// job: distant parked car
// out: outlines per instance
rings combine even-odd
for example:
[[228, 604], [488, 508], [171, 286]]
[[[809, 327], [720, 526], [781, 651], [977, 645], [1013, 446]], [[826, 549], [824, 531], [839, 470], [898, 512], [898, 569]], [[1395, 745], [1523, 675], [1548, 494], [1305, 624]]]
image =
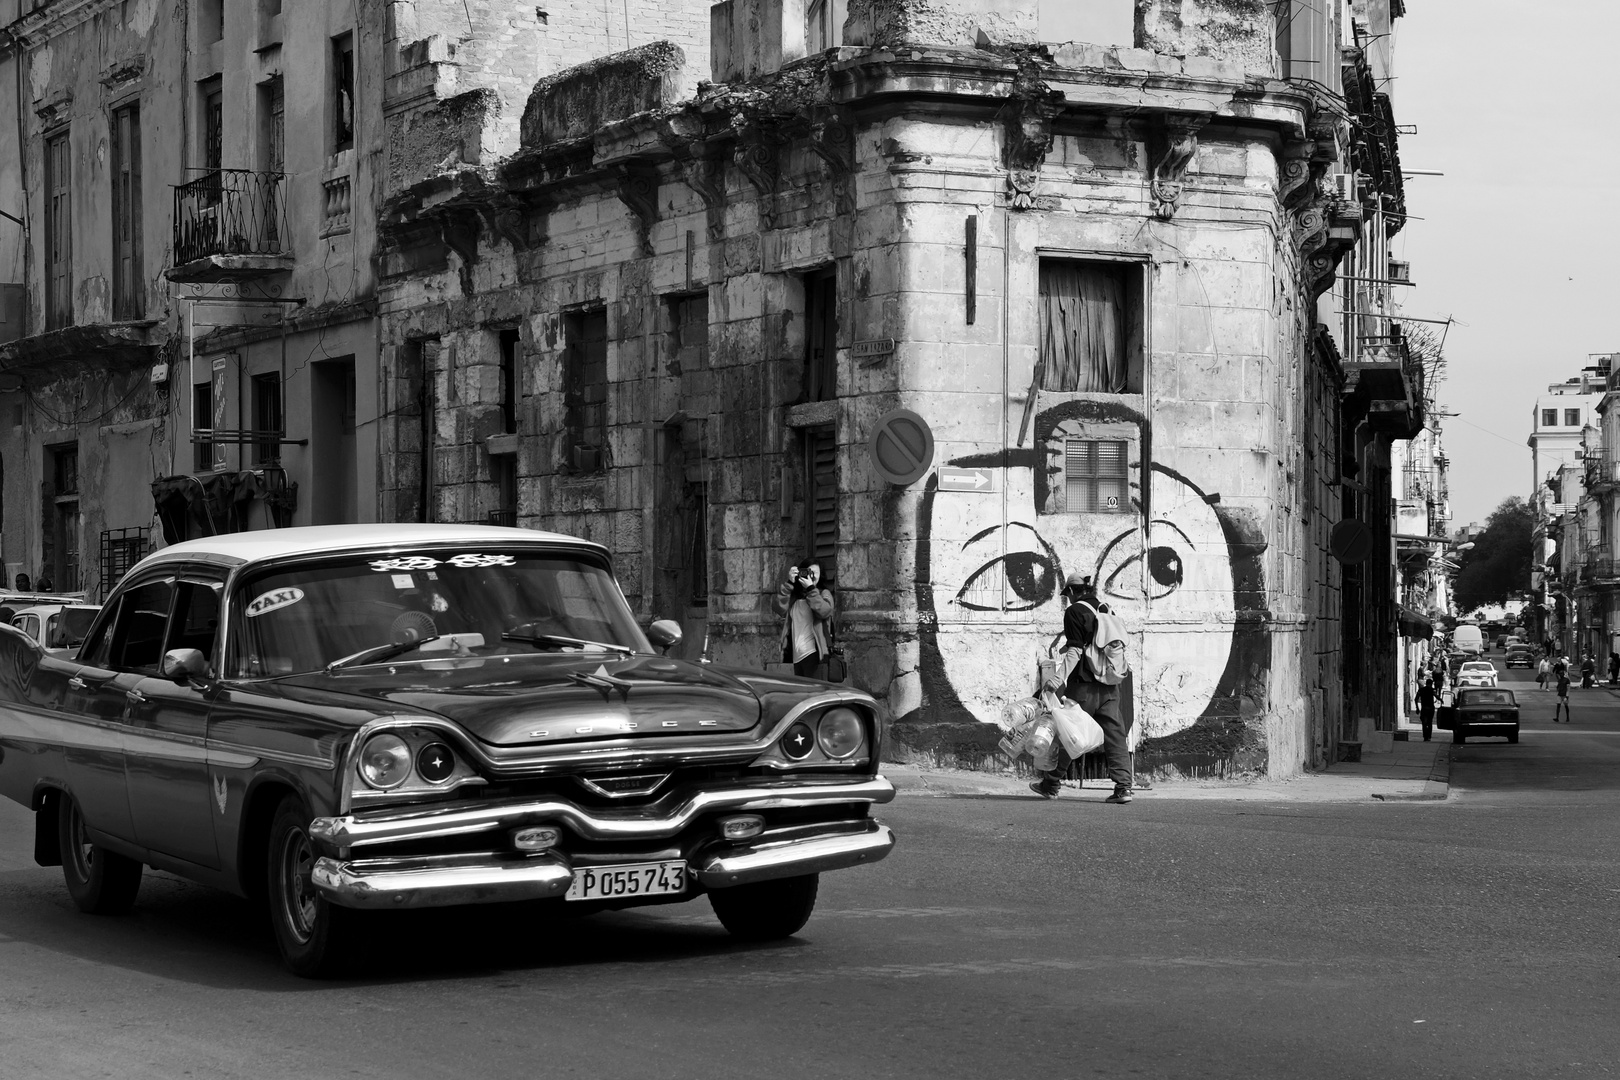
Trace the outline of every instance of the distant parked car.
[[1454, 743], [1464, 743], [1469, 736], [1503, 736], [1511, 743], [1519, 742], [1519, 709], [1513, 691], [1504, 689], [1462, 689], [1457, 692], [1452, 708], [1437, 717], [1441, 727], [1451, 727]]
[[1457, 688], [1472, 687], [1496, 687], [1498, 674], [1494, 665], [1488, 661], [1469, 661], [1462, 664], [1458, 672], [1456, 682]]
[[23, 632], [50, 655], [69, 656], [81, 645], [101, 605], [52, 603], [32, 605], [15, 610], [10, 624]]
[[1507, 648], [1505, 660], [1505, 666], [1509, 668], [1520, 666], [1530, 669], [1536, 665], [1535, 651], [1527, 645], [1521, 644], [1516, 645], [1510, 644]]

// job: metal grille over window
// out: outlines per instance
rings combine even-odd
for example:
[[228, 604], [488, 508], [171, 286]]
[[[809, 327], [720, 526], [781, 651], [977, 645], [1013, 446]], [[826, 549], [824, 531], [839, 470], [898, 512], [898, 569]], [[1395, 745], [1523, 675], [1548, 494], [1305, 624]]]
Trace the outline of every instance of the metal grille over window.
[[147, 528], [125, 528], [102, 531], [100, 542], [100, 600], [104, 602], [111, 590], [130, 568], [147, 553], [149, 543]]
[[1070, 512], [1124, 513], [1129, 511], [1127, 445], [1124, 441], [1066, 439], [1065, 444], [1065, 511]]

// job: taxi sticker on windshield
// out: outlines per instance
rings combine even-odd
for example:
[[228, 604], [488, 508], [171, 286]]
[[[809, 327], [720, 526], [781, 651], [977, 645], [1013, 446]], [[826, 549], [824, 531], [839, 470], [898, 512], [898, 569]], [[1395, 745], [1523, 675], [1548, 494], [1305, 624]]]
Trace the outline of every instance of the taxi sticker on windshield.
[[263, 593], [246, 606], [246, 616], [251, 618], [295, 604], [303, 599], [305, 595], [303, 591], [295, 587], [288, 587]]
[[373, 560], [369, 564], [374, 571], [393, 573], [402, 571], [431, 570], [442, 565], [448, 565], [460, 568], [475, 568], [495, 566], [515, 566], [515, 556], [474, 553], [463, 553], [441, 560], [428, 556], [406, 556], [387, 559]]

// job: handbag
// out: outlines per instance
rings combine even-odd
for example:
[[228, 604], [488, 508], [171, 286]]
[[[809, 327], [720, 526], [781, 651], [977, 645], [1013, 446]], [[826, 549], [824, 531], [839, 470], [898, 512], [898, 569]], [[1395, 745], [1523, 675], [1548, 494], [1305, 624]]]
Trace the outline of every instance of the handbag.
[[844, 653], [836, 638], [837, 616], [836, 612], [828, 624], [829, 653], [825, 663], [825, 682], [843, 684], [848, 679], [848, 668]]
[[1077, 759], [1101, 747], [1104, 742], [1104, 733], [1097, 721], [1077, 703], [1060, 698], [1050, 692], [1042, 694], [1042, 700], [1051, 716], [1059, 739], [1071, 757]]

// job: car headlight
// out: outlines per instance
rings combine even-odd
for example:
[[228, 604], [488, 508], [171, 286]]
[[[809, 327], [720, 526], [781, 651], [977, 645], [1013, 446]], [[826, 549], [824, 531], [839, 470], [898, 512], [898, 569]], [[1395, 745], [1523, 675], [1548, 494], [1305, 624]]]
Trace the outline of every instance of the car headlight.
[[363, 746], [359, 760], [359, 771], [362, 778], [371, 787], [381, 790], [390, 790], [403, 784], [410, 776], [412, 764], [412, 754], [409, 745], [401, 738], [392, 734], [384, 733], [372, 737]]
[[828, 757], [841, 760], [849, 757], [859, 750], [864, 742], [864, 727], [858, 715], [851, 709], [839, 707], [825, 711], [820, 718], [817, 727], [817, 740], [822, 750]]

